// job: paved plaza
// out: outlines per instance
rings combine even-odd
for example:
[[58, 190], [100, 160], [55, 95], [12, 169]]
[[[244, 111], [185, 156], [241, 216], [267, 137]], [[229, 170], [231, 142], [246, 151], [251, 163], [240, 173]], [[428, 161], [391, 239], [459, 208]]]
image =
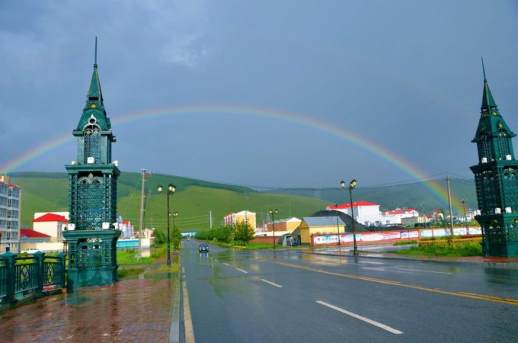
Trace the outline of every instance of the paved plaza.
[[123, 280], [111, 286], [93, 287], [81, 289], [74, 293], [47, 297], [27, 305], [23, 305], [0, 314], [0, 342], [54, 342], [58, 341], [81, 342], [168, 342], [172, 316], [172, 299], [178, 284], [176, 279], [177, 273], [156, 273], [141, 274], [140, 278]]

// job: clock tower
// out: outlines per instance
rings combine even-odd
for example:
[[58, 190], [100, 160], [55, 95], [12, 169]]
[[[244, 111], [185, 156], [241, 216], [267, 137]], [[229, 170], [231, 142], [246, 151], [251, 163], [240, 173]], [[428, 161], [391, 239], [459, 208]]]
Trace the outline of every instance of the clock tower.
[[121, 232], [114, 227], [116, 222], [117, 180], [120, 173], [116, 162], [112, 161], [112, 145], [116, 140], [112, 132], [111, 123], [104, 106], [98, 71], [97, 58], [97, 37], [95, 47], [95, 62], [85, 105], [77, 126], [72, 133], [77, 142], [77, 159], [66, 166], [69, 179], [69, 205], [70, 217], [68, 229], [64, 234], [68, 249], [68, 280], [69, 288], [98, 285], [111, 284], [117, 280], [116, 244]]
[[481, 114], [475, 136], [472, 142], [477, 144], [478, 154], [479, 159], [478, 164], [471, 167], [475, 177], [479, 214], [476, 219], [482, 227], [483, 241], [483, 251], [486, 256], [498, 256], [507, 257], [518, 256], [518, 162], [515, 158], [512, 139], [516, 134], [511, 131], [499, 110], [493, 97], [486, 78], [484, 64], [482, 64], [484, 77], [483, 93], [481, 109]]

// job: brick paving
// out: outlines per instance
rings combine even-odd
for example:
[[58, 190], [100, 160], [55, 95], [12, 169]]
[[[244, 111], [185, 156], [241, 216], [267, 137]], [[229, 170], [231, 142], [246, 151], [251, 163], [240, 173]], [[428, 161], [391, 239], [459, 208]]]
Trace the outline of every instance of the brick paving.
[[177, 273], [171, 274], [157, 274], [150, 278], [123, 280], [111, 286], [83, 288], [73, 293], [46, 297], [35, 302], [0, 313], [0, 342], [87, 342], [91, 343], [104, 342], [168, 342], [171, 317], [172, 296], [178, 284], [175, 280]]

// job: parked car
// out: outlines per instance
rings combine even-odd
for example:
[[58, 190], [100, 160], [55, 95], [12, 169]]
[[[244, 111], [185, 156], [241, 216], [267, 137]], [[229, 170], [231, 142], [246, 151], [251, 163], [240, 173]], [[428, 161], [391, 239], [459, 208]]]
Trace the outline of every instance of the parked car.
[[206, 243], [201, 243], [199, 246], [199, 253], [208, 253], [209, 251], [209, 245]]

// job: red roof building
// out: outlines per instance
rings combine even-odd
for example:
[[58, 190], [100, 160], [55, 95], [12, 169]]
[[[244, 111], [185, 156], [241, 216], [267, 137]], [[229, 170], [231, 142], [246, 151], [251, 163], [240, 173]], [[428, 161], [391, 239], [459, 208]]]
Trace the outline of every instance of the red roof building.
[[20, 229], [20, 238], [23, 239], [50, 239], [50, 236], [40, 232], [32, 230], [33, 229], [27, 228], [24, 228]]
[[[326, 209], [331, 210], [349, 209], [351, 206], [350, 202], [340, 204], [336, 205], [328, 205]], [[374, 206], [381, 206], [378, 204], [373, 202], [365, 201], [362, 200], [360, 201], [353, 202], [353, 207], [357, 207]]]
[[47, 214], [41, 216], [34, 219], [33, 218], [33, 223], [44, 222], [53, 222], [68, 223], [68, 220], [63, 216], [57, 214], [51, 213], [45, 213]]

